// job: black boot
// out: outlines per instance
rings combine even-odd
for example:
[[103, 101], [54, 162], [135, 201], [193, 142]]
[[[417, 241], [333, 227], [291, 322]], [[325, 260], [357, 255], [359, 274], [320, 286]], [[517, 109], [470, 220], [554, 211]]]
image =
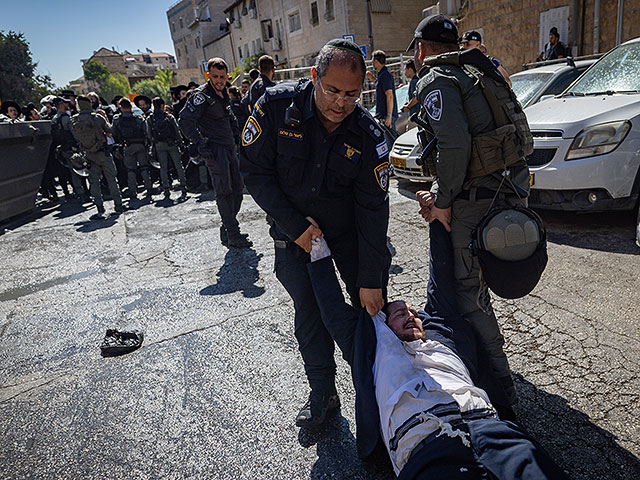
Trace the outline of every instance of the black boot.
[[164, 191], [164, 199], [166, 200], [170, 200], [170, 190], [169, 188], [165, 188]]
[[323, 423], [328, 412], [340, 408], [340, 401], [335, 389], [326, 390], [322, 389], [315, 389], [310, 392], [309, 398], [296, 417], [296, 425], [299, 427], [313, 427], [318, 426]]

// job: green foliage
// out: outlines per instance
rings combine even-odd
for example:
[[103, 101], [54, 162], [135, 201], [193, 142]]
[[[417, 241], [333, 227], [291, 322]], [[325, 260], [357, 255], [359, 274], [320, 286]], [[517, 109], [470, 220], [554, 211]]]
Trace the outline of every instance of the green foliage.
[[155, 80], [156, 82], [169, 92], [170, 88], [173, 84], [174, 72], [170, 70], [166, 69], [167, 70], [160, 70], [156, 73]]
[[115, 73], [107, 76], [107, 77], [100, 85], [99, 92], [102, 97], [109, 101], [117, 95], [121, 95], [127, 97], [131, 90], [127, 78], [123, 74]]
[[254, 68], [258, 69], [258, 63], [259, 57], [265, 54], [265, 52], [264, 51], [260, 51], [257, 55], [246, 57], [243, 61], [243, 70], [244, 72], [248, 72], [252, 69]]
[[169, 86], [162, 85], [157, 79], [157, 76], [156, 79], [152, 80], [149, 79], [140, 81], [134, 85], [133, 90], [135, 94], [148, 96], [151, 99], [158, 96], [162, 98], [166, 103], [170, 103]]
[[49, 76], [36, 74], [37, 63], [33, 62], [28, 43], [22, 33], [0, 31], [0, 94], [4, 100], [13, 100], [22, 105], [30, 101], [36, 102], [55, 88]]
[[237, 67], [230, 72], [231, 80], [232, 83], [238, 76], [243, 75], [244, 71]]
[[84, 76], [87, 81], [94, 81], [102, 85], [107, 80], [110, 75], [110, 71], [101, 63], [95, 60], [92, 60], [83, 66]]

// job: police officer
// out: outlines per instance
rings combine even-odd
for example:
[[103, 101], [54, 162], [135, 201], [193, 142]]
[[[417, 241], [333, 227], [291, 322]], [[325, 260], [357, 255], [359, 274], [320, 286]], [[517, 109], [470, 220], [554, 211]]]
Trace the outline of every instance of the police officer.
[[245, 106], [242, 105], [242, 97], [239, 89], [233, 85], [228, 88], [228, 91], [232, 108], [238, 122], [238, 127], [243, 128], [246, 122], [249, 115], [248, 111]]
[[182, 199], [187, 197], [185, 173], [181, 160], [181, 153], [184, 149], [184, 145], [182, 139], [177, 123], [173, 115], [166, 113], [164, 109], [164, 100], [158, 96], [152, 100], [153, 106], [153, 113], [147, 117], [146, 121], [147, 135], [151, 143], [152, 149], [160, 164], [160, 175], [165, 199], [170, 199], [169, 159], [171, 159], [179, 177], [182, 194]]
[[107, 141], [106, 136], [111, 134], [111, 129], [104, 117], [92, 111], [92, 106], [89, 98], [81, 96], [76, 99], [80, 112], [71, 118], [72, 130], [74, 137], [85, 154], [88, 164], [91, 193], [97, 208], [97, 213], [91, 216], [91, 219], [105, 219], [105, 211], [100, 182], [104, 174], [110, 193], [114, 201], [116, 213], [120, 213], [125, 210], [116, 177], [116, 169], [112, 159], [105, 153]]
[[[519, 202], [518, 195], [527, 197], [529, 173], [524, 158], [516, 157], [517, 163], [506, 170], [477, 175], [470, 175], [479, 154], [476, 145], [484, 137], [493, 135], [498, 125], [478, 79], [484, 73], [476, 68], [436, 63], [449, 52], [457, 52], [458, 33], [454, 24], [443, 15], [432, 15], [422, 20], [416, 29], [414, 39], [409, 48], [414, 50], [414, 59], [420, 78], [417, 88], [417, 98], [423, 109], [424, 118], [433, 130], [438, 143], [436, 168], [437, 178], [430, 192], [418, 192], [423, 215], [429, 222], [440, 221], [451, 234], [454, 251], [454, 270], [458, 310], [471, 325], [491, 356], [494, 372], [501, 381], [513, 404], [518, 400], [503, 349], [504, 340], [491, 305], [487, 287], [481, 280], [479, 263], [468, 247], [471, 241], [472, 231], [491, 207]], [[484, 55], [477, 50], [447, 56], [458, 59], [476, 54], [489, 65], [487, 69], [499, 82], [504, 82], [497, 71]], [[487, 161], [503, 161], [498, 156], [498, 147]]]
[[275, 63], [272, 57], [268, 55], [263, 55], [258, 60], [260, 75], [252, 84], [249, 93], [249, 104], [252, 109], [267, 87], [274, 86], [273, 78], [275, 73]]
[[390, 257], [386, 244], [388, 221], [388, 147], [376, 122], [358, 102], [365, 74], [365, 62], [359, 47], [353, 42], [336, 38], [321, 49], [312, 72], [313, 79], [268, 88], [256, 105], [242, 132], [241, 167], [247, 188], [255, 200], [274, 221], [269, 232], [275, 241], [275, 268], [277, 277], [293, 299], [295, 311], [295, 333], [311, 389], [309, 399], [296, 417], [296, 424], [303, 427], [321, 424], [328, 411], [340, 405], [335, 383], [334, 343], [323, 323], [307, 271], [312, 238], [324, 237], [334, 255], [335, 262], [355, 306], [363, 305], [372, 316], [383, 307]]
[[179, 122], [180, 128], [193, 144], [198, 146], [199, 153], [208, 168], [216, 194], [216, 200], [222, 223], [220, 230], [221, 243], [232, 247], [247, 248], [253, 245], [240, 231], [239, 224], [236, 218], [241, 206], [244, 186], [240, 175], [235, 146], [239, 133], [237, 122], [232, 110], [230, 100], [226, 90], [228, 66], [222, 58], [213, 58], [208, 61], [209, 81], [194, 90], [180, 115]]
[[113, 128], [113, 135], [116, 142], [124, 146], [124, 164], [127, 171], [128, 195], [130, 199], [137, 199], [137, 170], [139, 168], [146, 190], [146, 199], [152, 202], [152, 184], [149, 169], [149, 160], [147, 156], [146, 143], [146, 131], [143, 119], [139, 116], [133, 115], [131, 103], [128, 99], [123, 98], [118, 102], [122, 113], [114, 115]]

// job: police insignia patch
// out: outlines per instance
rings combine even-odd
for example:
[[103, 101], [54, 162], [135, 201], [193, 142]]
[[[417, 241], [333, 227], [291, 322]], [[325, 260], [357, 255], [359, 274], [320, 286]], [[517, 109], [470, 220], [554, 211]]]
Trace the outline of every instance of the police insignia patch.
[[376, 150], [378, 154], [379, 158], [383, 158], [384, 156], [388, 154], [389, 151], [388, 146], [386, 140], [384, 140], [376, 146]]
[[261, 128], [259, 124], [256, 119], [252, 116], [250, 116], [247, 121], [243, 130], [242, 135], [242, 146], [248, 146], [255, 142], [259, 137], [261, 133]]
[[194, 95], [193, 100], [194, 105], [198, 106], [205, 102], [206, 100], [203, 94], [199, 93], [198, 93]]
[[353, 163], [357, 163], [361, 155], [361, 151], [351, 146], [346, 143], [342, 143], [344, 144], [339, 148], [339, 154], [344, 157], [353, 162]]
[[424, 101], [424, 106], [426, 110], [428, 115], [435, 121], [439, 121], [441, 117], [443, 109], [443, 105], [442, 96], [439, 89], [433, 91], [428, 94]]
[[389, 176], [389, 162], [385, 162], [375, 167], [374, 172], [377, 181], [381, 189], [386, 192], [388, 188]]

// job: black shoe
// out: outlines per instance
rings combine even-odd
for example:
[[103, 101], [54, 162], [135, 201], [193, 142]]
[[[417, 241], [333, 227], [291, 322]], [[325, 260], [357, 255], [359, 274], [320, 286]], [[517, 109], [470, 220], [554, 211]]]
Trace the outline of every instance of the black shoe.
[[249, 240], [248, 240], [247, 236], [240, 234], [229, 234], [227, 231], [227, 241], [226, 245], [237, 248], [249, 248], [253, 246], [253, 243]]
[[169, 188], [165, 188], [164, 191], [164, 199], [166, 200], [170, 200], [170, 190]]
[[119, 205], [115, 206], [115, 212], [119, 214], [122, 213], [124, 213], [127, 209], [128, 208], [123, 205]]
[[328, 412], [340, 408], [340, 401], [336, 391], [318, 390], [312, 390], [307, 401], [298, 414], [296, 418], [296, 426], [301, 427], [314, 427], [323, 423]]
[[181, 198], [187, 198], [187, 196], [188, 196], [186, 187], [182, 187], [181, 190]]
[[220, 230], [220, 238], [221, 244], [226, 246], [228, 243], [228, 234], [225, 227], [221, 225]]
[[104, 211], [103, 209], [103, 211], [99, 211], [96, 213], [90, 216], [90, 220], [105, 220], [107, 217]]

